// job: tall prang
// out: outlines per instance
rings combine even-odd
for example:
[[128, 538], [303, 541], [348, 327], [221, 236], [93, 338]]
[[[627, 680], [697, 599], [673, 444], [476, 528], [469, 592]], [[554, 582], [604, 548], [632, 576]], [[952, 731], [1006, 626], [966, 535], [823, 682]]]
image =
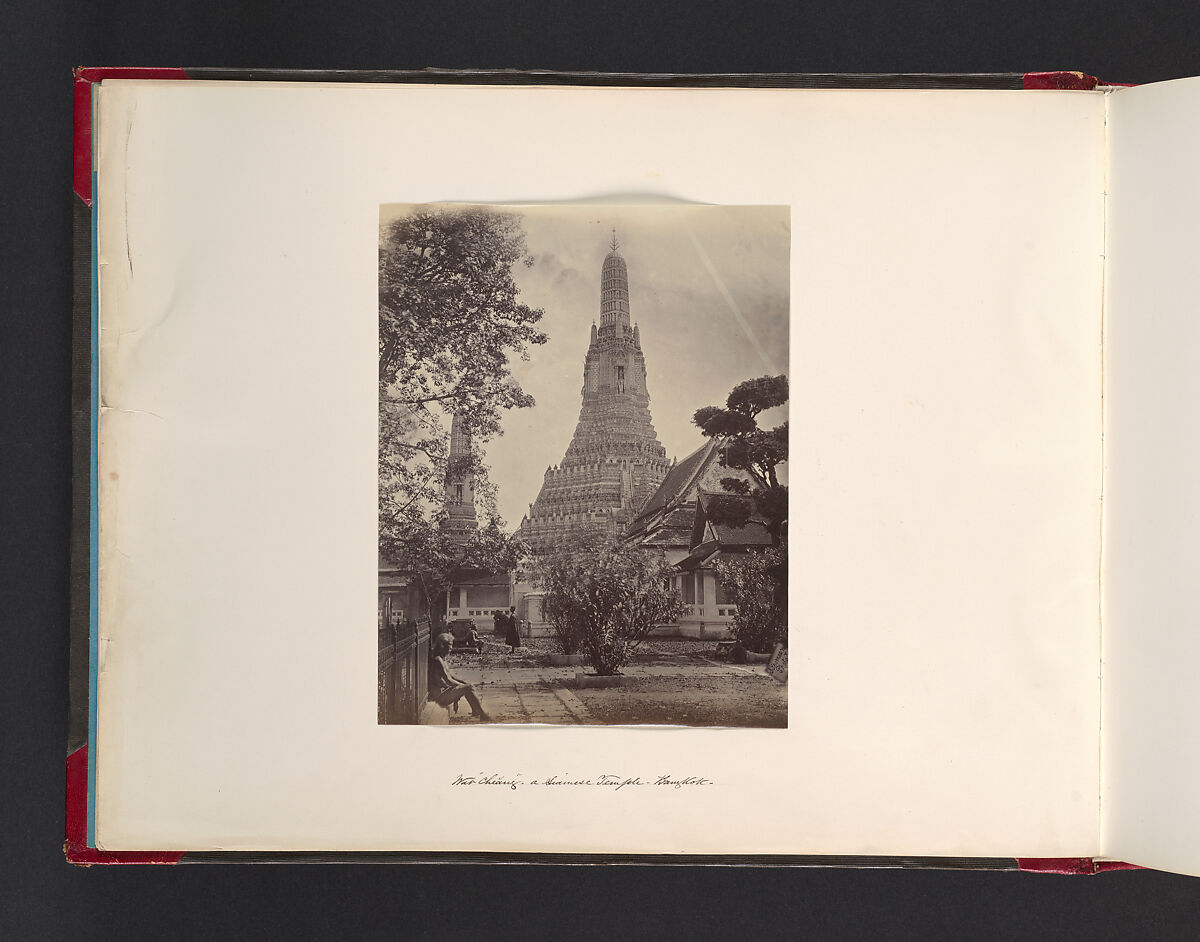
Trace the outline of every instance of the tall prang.
[[619, 536], [642, 505], [657, 488], [670, 468], [665, 449], [657, 439], [650, 413], [646, 366], [637, 325], [631, 325], [627, 267], [614, 232], [609, 251], [604, 260], [601, 275], [600, 324], [592, 323], [590, 343], [584, 365], [581, 410], [575, 432], [561, 463], [547, 469], [539, 495], [521, 524], [520, 535], [535, 547], [549, 546], [571, 533], [595, 528]]
[[474, 475], [470, 462], [473, 452], [473, 445], [470, 432], [464, 428], [459, 415], [455, 414], [452, 419], [449, 455], [445, 485], [445, 504], [448, 515], [444, 528], [455, 538], [465, 542], [478, 528], [474, 489]]

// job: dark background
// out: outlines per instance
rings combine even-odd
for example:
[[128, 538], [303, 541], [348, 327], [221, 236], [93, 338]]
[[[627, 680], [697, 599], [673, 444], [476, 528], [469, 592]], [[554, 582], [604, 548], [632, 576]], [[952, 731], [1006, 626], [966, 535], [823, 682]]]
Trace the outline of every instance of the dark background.
[[[2, 713], [0, 937], [9, 938], [436, 938], [501, 939], [1030, 938], [1163, 939], [1200, 937], [1200, 880], [1151, 872], [1118, 872], [1090, 878], [1001, 873], [879, 870], [411, 865], [117, 867], [72, 869], [62, 859], [68, 596], [71, 67], [80, 65], [350, 68], [494, 67], [621, 71], [971, 72], [1079, 69], [1113, 82], [1143, 83], [1200, 73], [1200, 4], [1050, 0], [1014, 4], [845, 0], [835, 3], [612, 3], [354, 2], [340, 0], [246, 3], [239, 9], [192, 2], [43, 2], [8, 0], [0, 10], [3, 74], [0, 305], [0, 436], [4, 449], [1, 493], [4, 564], [0, 569], [0, 708]], [[770, 808], [729, 809], [750, 828], [769, 827]]]

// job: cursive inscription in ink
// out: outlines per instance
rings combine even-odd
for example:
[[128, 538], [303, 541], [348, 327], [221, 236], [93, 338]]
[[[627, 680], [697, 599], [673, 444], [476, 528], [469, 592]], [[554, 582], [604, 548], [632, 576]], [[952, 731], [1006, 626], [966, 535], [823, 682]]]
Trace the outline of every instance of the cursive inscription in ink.
[[515, 791], [524, 787], [597, 788], [618, 792], [627, 788], [636, 789], [646, 787], [669, 788], [678, 789], [713, 785], [714, 781], [703, 776], [664, 774], [645, 776], [629, 776], [607, 773], [582, 777], [565, 773], [541, 777], [524, 776], [520, 773], [493, 773], [459, 774], [450, 782], [451, 786], [462, 787], [484, 786], [505, 787]]

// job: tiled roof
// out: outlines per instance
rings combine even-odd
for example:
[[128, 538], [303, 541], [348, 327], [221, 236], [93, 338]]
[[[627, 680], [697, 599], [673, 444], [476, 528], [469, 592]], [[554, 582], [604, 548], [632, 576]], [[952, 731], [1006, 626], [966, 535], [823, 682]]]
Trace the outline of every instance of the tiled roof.
[[701, 472], [715, 453], [717, 445], [715, 440], [709, 439], [695, 451], [674, 465], [668, 472], [662, 483], [641, 509], [631, 529], [637, 529], [639, 524], [653, 514], [664, 509], [673, 498], [681, 494]]
[[[744, 527], [735, 527], [724, 524], [710, 523], [721, 548], [732, 548], [758, 546], [771, 546], [772, 537], [762, 516], [753, 512]], [[701, 491], [698, 494], [699, 501], [707, 516], [709, 500], [715, 495], [711, 492]]]
[[683, 571], [688, 571], [703, 567], [712, 557], [719, 554], [720, 549], [716, 542], [711, 540], [700, 544], [693, 548], [687, 557], [676, 564], [676, 568]]
[[669, 511], [663, 519], [663, 526], [669, 528], [682, 528], [690, 531], [694, 519], [695, 501], [690, 501]]
[[771, 536], [764, 523], [754, 520], [750, 520], [745, 527], [736, 528], [725, 525], [713, 524], [718, 540], [722, 547], [755, 546], [769, 546], [773, 543]]

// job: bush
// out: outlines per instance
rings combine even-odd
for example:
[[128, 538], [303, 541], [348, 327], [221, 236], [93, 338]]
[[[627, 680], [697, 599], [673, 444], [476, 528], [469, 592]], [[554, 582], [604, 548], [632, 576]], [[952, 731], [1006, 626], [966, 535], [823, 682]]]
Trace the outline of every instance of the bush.
[[578, 653], [582, 645], [584, 636], [584, 626], [569, 598], [562, 593], [550, 592], [544, 597], [542, 604], [542, 612], [550, 624], [562, 654], [570, 655]]
[[722, 558], [717, 561], [718, 572], [727, 591], [737, 606], [732, 625], [735, 638], [747, 650], [759, 653], [770, 653], [776, 643], [787, 643], [786, 588], [786, 551], [772, 547], [764, 552], [753, 552], [738, 556]]
[[567, 645], [580, 648], [598, 675], [619, 674], [655, 625], [677, 619], [684, 609], [678, 598], [664, 587], [671, 570], [664, 560], [633, 546], [621, 545], [599, 536], [586, 534], [554, 549], [538, 561], [537, 576], [546, 593], [542, 606], [565, 653], [575, 653]]

